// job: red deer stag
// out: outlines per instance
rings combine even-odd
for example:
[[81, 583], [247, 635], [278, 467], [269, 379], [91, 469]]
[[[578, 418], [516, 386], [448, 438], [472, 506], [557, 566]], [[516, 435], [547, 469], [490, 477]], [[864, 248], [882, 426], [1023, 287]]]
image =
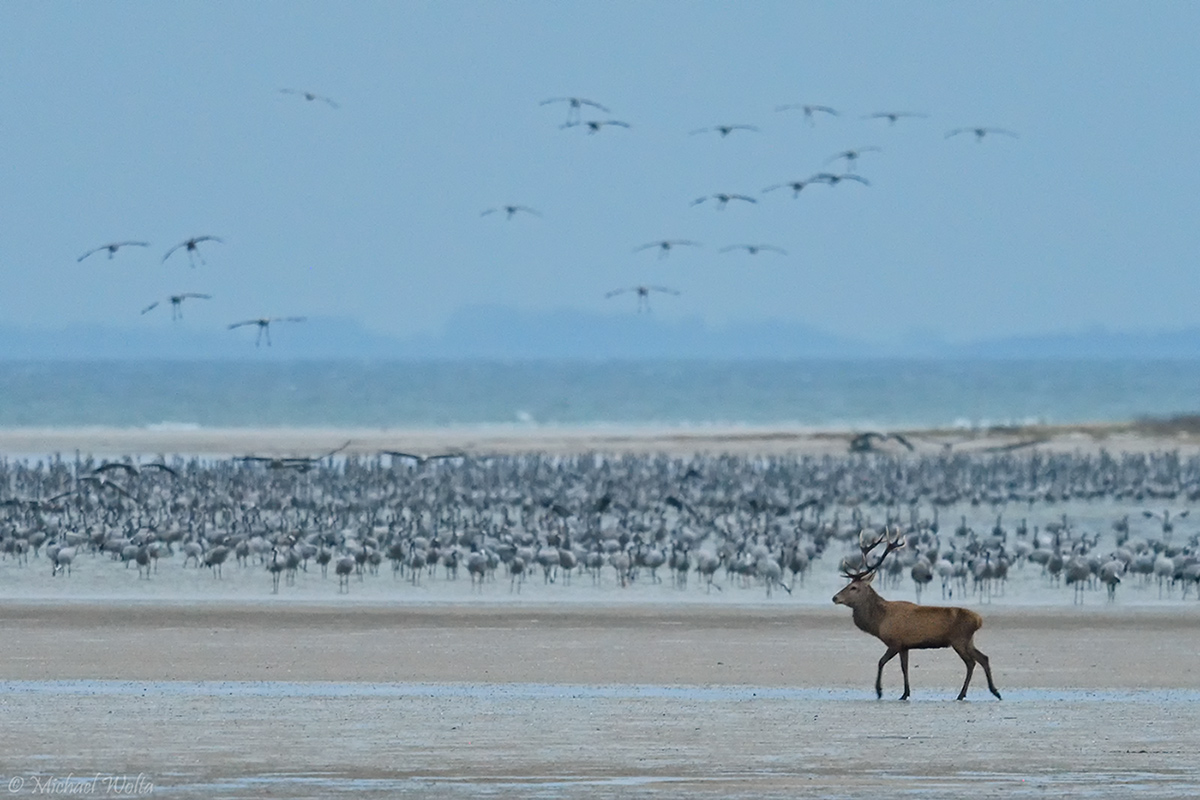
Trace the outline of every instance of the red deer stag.
[[[976, 662], [982, 665], [991, 692], [998, 699], [1002, 698], [993, 681], [988, 658], [974, 646], [973, 635], [982, 625], [982, 617], [975, 612], [964, 608], [923, 606], [904, 601], [887, 601], [874, 591], [870, 583], [887, 555], [905, 543], [899, 536], [889, 536], [886, 532], [868, 545], [860, 544], [863, 562], [859, 571], [847, 569], [842, 572], [851, 582], [833, 597], [833, 602], [851, 607], [856, 627], [882, 640], [888, 649], [879, 661], [875, 687], [878, 697], [882, 698], [882, 672], [886, 663], [899, 653], [904, 680], [904, 692], [900, 700], [909, 699], [908, 653], [910, 649], [926, 649], [952, 647], [966, 664], [966, 677], [957, 699], [965, 699]], [[885, 544], [884, 553], [871, 564], [870, 553], [881, 544]]]

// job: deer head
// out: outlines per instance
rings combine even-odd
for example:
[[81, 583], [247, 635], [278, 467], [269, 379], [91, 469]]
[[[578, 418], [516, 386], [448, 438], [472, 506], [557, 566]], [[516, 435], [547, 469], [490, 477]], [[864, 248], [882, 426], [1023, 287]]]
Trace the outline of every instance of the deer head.
[[[899, 530], [885, 529], [884, 533], [867, 543], [860, 541], [860, 549], [862, 553], [862, 567], [858, 569], [843, 569], [842, 573], [851, 582], [833, 597], [833, 602], [853, 607], [859, 604], [863, 598], [875, 593], [870, 585], [877, 571], [891, 552], [905, 545], [905, 541], [899, 534]], [[872, 562], [871, 555], [881, 544], [885, 546], [881, 555]]]

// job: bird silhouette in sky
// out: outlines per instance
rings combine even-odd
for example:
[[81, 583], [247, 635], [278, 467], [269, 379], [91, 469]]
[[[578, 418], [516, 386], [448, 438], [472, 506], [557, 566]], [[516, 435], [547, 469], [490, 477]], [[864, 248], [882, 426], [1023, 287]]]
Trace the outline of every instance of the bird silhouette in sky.
[[176, 478], [180, 477], [178, 471], [162, 462], [151, 462], [139, 465], [125, 462], [107, 462], [98, 466], [91, 471], [91, 475], [98, 475], [115, 470], [125, 472], [130, 478], [140, 478], [145, 469], [152, 468], [169, 474]]
[[987, 135], [994, 134], [1004, 135], [1014, 138], [1019, 138], [1018, 134], [1012, 131], [1006, 129], [995, 127], [966, 127], [954, 129], [946, 133], [944, 138], [948, 139], [962, 133], [969, 132], [975, 135], [977, 143], [982, 141]]
[[894, 125], [899, 119], [906, 118], [926, 118], [930, 115], [920, 112], [891, 111], [889, 112], [877, 112], [863, 116], [864, 119], [887, 119], [890, 125]]
[[162, 260], [164, 264], [173, 253], [182, 248], [187, 253], [190, 265], [194, 268], [195, 264], [194, 259], [199, 258], [201, 265], [206, 263], [198, 248], [199, 243], [207, 241], [214, 241], [223, 244], [223, 240], [215, 236], [206, 235], [191, 238], [176, 245], [167, 251]]
[[77, 258], [77, 262], [81, 262], [85, 259], [94, 254], [103, 251], [107, 251], [110, 261], [121, 247], [131, 246], [148, 247], [150, 246], [148, 242], [138, 241], [122, 241], [106, 244], [92, 249]]
[[340, 105], [329, 97], [321, 95], [308, 91], [284, 88], [279, 90], [280, 93], [299, 96], [310, 102], [315, 101], [319, 101], [324, 103], [335, 109], [340, 108]]
[[751, 203], [757, 203], [756, 199], [751, 197], [739, 194], [721, 193], [704, 196], [693, 200], [690, 205], [695, 206], [703, 203], [711, 199], [716, 201], [716, 208], [722, 211], [731, 200], [739, 200]]
[[583, 106], [595, 108], [605, 113], [612, 113], [608, 108], [599, 103], [584, 98], [576, 97], [555, 97], [542, 101], [539, 105], [543, 106], [552, 104], [563, 103], [567, 103], [568, 107], [567, 119], [567, 123], [578, 122], [581, 116]]
[[309, 456], [295, 456], [291, 457], [250, 455], [235, 457], [231, 460], [247, 463], [264, 463], [268, 469], [295, 469], [302, 472], [306, 472], [316, 466], [323, 460], [331, 457], [344, 450], [351, 444], [353, 440], [348, 440], [340, 446], [322, 455], [313, 457]]
[[787, 255], [787, 251], [777, 246], [766, 244], [737, 244], [721, 248], [718, 253], [726, 253], [738, 250], [744, 250], [750, 255], [756, 255], [761, 252], [773, 252], [782, 255]]
[[793, 198], [797, 198], [802, 190], [814, 181], [811, 179], [806, 180], [795, 180], [777, 184], [764, 188], [762, 193], [768, 193], [777, 189], [786, 187], [792, 189], [793, 193]]
[[632, 292], [637, 294], [637, 312], [650, 311], [649, 297], [651, 292], [658, 292], [676, 296], [680, 295], [679, 291], [667, 287], [646, 285], [637, 286], [617, 289], [610, 291], [605, 294], [606, 299], [623, 294]]
[[805, 118], [809, 125], [815, 125], [815, 114], [818, 112], [834, 116], [838, 116], [839, 112], [832, 108], [824, 105], [804, 104], [784, 104], [776, 107], [775, 111], [780, 112], [790, 110], [802, 110]]
[[468, 453], [457, 451], [433, 454], [414, 454], [400, 451], [382, 450], [381, 454], [387, 455], [394, 459], [406, 459], [414, 461], [418, 468], [423, 467], [428, 463], [432, 461], [466, 457]]
[[732, 132], [736, 130], [745, 130], [753, 132], [759, 132], [759, 128], [755, 126], [746, 124], [734, 124], [730, 125], [720, 125], [702, 128], [690, 131], [688, 135], [694, 135], [712, 132], [720, 133], [721, 138], [725, 138]]
[[870, 187], [870, 183], [867, 179], [852, 173], [847, 173], [839, 174], [822, 172], [815, 175], [808, 181], [811, 183], [825, 183], [831, 186], [835, 186], [843, 181], [850, 180], [854, 181]]
[[531, 214], [538, 217], [543, 217], [540, 212], [532, 208], [526, 206], [513, 204], [515, 205], [506, 205], [487, 209], [481, 212], [480, 216], [487, 216], [494, 213], [501, 212], [506, 213], [506, 220], [511, 220], [517, 213], [522, 212]]
[[658, 250], [658, 257], [661, 259], [667, 257], [670, 253], [671, 249], [678, 246], [684, 246], [703, 247], [700, 243], [689, 240], [659, 240], [661, 241], [651, 242], [634, 248], [633, 252], [635, 253], [654, 248]]
[[[211, 295], [198, 293], [180, 293], [182, 294], [172, 295], [167, 299], [171, 306], [171, 317], [172, 321], [182, 318], [182, 311], [181, 307], [184, 300], [189, 299], [211, 299]], [[154, 309], [160, 305], [160, 301], [155, 301], [142, 309], [140, 313], [143, 315]]]
[[825, 163], [829, 164], [839, 160], [845, 160], [847, 164], [847, 171], [853, 172], [857, 161], [863, 153], [870, 152], [881, 152], [881, 148], [876, 146], [867, 146], [859, 148], [849, 149], [840, 152], [829, 158]]
[[588, 121], [569, 121], [561, 125], [559, 129], [567, 129], [577, 127], [585, 127], [589, 135], [597, 133], [605, 126], [611, 126], [622, 127], [627, 129], [632, 127], [629, 123], [618, 120], [592, 120]]
[[306, 321], [306, 317], [294, 317], [268, 317], [246, 320], [228, 325], [228, 329], [232, 330], [240, 327], [253, 325], [257, 326], [257, 331], [255, 344], [257, 348], [265, 338], [267, 346], [271, 346], [270, 325], [278, 322], [297, 323]]

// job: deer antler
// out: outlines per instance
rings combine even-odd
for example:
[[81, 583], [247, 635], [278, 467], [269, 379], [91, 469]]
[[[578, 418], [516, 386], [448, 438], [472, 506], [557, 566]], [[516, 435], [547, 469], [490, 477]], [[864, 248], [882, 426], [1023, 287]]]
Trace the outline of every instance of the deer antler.
[[[876, 537], [868, 545], [859, 544], [862, 555], [862, 563], [863, 569], [856, 571], [847, 569], [842, 571], [844, 576], [853, 580], [860, 580], [876, 572], [891, 552], [904, 546], [906, 541], [900, 534], [898, 529], [885, 528], [883, 534]], [[885, 550], [873, 564], [870, 563], [870, 554], [881, 544], [885, 544]]]

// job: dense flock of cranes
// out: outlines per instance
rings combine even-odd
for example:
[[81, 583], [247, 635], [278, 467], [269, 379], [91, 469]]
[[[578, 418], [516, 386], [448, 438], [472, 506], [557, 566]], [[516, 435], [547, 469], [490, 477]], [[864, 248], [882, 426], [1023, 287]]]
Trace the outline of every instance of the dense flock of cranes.
[[[1170, 511], [1200, 499], [1200, 456], [1182, 460], [1177, 454], [1101, 456], [1026, 454], [857, 455], [816, 457], [480, 455], [455, 452], [344, 454], [350, 442], [325, 456], [97, 462], [91, 458], [0, 462], [0, 579], [18, 569], [47, 581], [83, 567], [92, 571], [138, 566], [138, 577], [167, 582], [194, 568], [257, 570], [264, 590], [278, 592], [302, 574], [318, 582], [332, 566], [341, 593], [390, 565], [397, 592], [467, 572], [474, 590], [518, 592], [532, 574], [545, 583], [619, 588], [656, 583], [706, 593], [755, 589], [769, 597], [798, 592], [806, 577], [820, 585], [860, 566], [860, 540], [887, 531], [905, 541], [880, 567], [880, 583], [898, 590], [909, 583], [918, 600], [928, 587], [954, 603], [1065, 588], [1079, 604], [1101, 587], [1114, 602], [1122, 585], [1144, 599], [1200, 596], [1197, 532], [1186, 530], [1187, 510]], [[133, 572], [115, 569], [112, 580], [133, 580]]]

